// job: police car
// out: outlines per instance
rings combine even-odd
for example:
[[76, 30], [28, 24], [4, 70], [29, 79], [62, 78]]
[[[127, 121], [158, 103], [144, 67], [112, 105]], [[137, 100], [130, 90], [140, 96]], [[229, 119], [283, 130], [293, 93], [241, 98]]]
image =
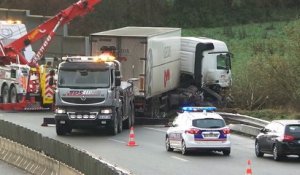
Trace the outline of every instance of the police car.
[[186, 155], [190, 151], [194, 150], [215, 151], [220, 151], [226, 156], [230, 155], [231, 149], [230, 134], [230, 130], [227, 126], [223, 118], [218, 114], [214, 112], [217, 109], [214, 107], [186, 107], [182, 108], [183, 112], [178, 115], [174, 120], [170, 127], [167, 131], [165, 139], [166, 151], [181, 150], [182, 155]]

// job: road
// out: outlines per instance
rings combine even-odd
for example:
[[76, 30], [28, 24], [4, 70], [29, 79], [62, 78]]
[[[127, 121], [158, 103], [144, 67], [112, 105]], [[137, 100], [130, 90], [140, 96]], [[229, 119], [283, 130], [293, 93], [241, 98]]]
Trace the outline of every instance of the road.
[[228, 157], [224, 156], [220, 153], [203, 153], [199, 152], [191, 155], [185, 156], [181, 155], [180, 152], [166, 152], [164, 146], [164, 138], [167, 128], [162, 126], [135, 126], [134, 130], [135, 136], [135, 140], [138, 146], [134, 147], [125, 146], [128, 141], [129, 129], [115, 136], [110, 136], [106, 134], [90, 132], [80, 132], [76, 131], [67, 136], [57, 136], [55, 132], [55, 127], [51, 126], [46, 127], [42, 127], [43, 117], [52, 117], [52, 113], [36, 113], [32, 112], [22, 113], [8, 113], [0, 112], [0, 118], [32, 129], [48, 137], [53, 138], [81, 149], [87, 150], [89, 153], [108, 161], [130, 171], [134, 174], [145, 175], [155, 174], [160, 175], [170, 174], [177, 175], [187, 174], [192, 175], [200, 174], [213, 175], [218, 175], [222, 174], [231, 175], [239, 175], [244, 174], [247, 167], [247, 160], [251, 160], [253, 174], [258, 175], [291, 175], [300, 174], [299, 164], [300, 160], [296, 158], [287, 159], [281, 162], [274, 162], [271, 155], [267, 155], [263, 158], [256, 158], [254, 151], [254, 139], [238, 135], [232, 134], [232, 154]]
[[30, 174], [25, 171], [15, 167], [0, 160], [0, 169], [1, 173], [0, 174], [7, 175], [28, 175]]

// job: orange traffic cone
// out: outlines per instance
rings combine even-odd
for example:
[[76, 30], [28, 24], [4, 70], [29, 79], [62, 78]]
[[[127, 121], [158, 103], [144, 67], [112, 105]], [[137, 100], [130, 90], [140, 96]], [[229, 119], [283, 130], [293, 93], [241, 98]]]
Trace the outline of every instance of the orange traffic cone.
[[136, 141], [135, 143], [135, 139], [134, 130], [132, 126], [130, 129], [129, 140], [129, 141], [127, 145], [128, 146], [137, 146]]
[[245, 175], [252, 175], [251, 162], [249, 159], [247, 162], [248, 166], [246, 170], [246, 171]]

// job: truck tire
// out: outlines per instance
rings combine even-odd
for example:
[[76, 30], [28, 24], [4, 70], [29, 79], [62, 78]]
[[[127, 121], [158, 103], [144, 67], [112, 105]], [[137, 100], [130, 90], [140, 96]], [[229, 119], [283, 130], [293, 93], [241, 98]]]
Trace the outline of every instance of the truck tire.
[[12, 103], [17, 103], [18, 101], [17, 94], [17, 90], [15, 86], [11, 87], [11, 88], [9, 92], [9, 102]]
[[67, 132], [67, 130], [65, 126], [58, 123], [56, 123], [56, 131], [57, 135], [61, 136], [66, 134]]
[[124, 124], [124, 128], [127, 129], [131, 128], [131, 126], [133, 126], [134, 115], [135, 115], [133, 104], [131, 104], [130, 107], [130, 111], [128, 115], [128, 117], [125, 121]]
[[110, 130], [110, 134], [112, 135], [116, 135], [118, 132], [118, 125], [119, 127], [118, 122], [118, 117], [116, 115], [116, 113], [111, 123], [109, 130]]
[[9, 102], [9, 89], [7, 85], [4, 85], [2, 88], [1, 96], [2, 98], [2, 103], [5, 104]]
[[160, 105], [160, 102], [158, 98], [154, 98], [152, 99], [151, 100], [150, 113], [150, 117], [153, 118], [160, 118], [159, 113], [160, 115], [160, 107], [159, 109]]
[[123, 130], [123, 119], [122, 121], [123, 117], [121, 115], [119, 110], [117, 110], [117, 117], [119, 122], [118, 123], [118, 133], [121, 133]]
[[135, 111], [134, 104], [132, 104], [131, 107], [132, 107], [131, 110], [131, 117], [130, 115], [131, 119], [131, 126], [128, 128], [132, 128], [130, 127], [134, 126], [135, 122]]

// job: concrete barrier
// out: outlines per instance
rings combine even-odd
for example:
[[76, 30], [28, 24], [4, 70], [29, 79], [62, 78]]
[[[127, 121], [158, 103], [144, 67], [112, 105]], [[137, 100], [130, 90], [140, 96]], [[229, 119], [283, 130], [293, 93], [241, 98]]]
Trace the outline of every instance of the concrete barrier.
[[54, 175], [52, 174], [59, 175], [83, 175], [82, 173], [64, 164], [45, 155], [41, 153], [20, 144], [12, 141], [8, 139], [1, 137], [0, 138], [0, 159], [15, 166], [28, 172], [35, 175]]
[[[89, 153], [84, 150], [80, 150], [71, 145], [63, 143], [54, 139], [43, 136], [39, 133], [26, 128], [7, 121], [0, 120], [0, 136], [2, 136], [3, 141], [1, 140], [1, 159], [34, 174], [41, 174], [74, 175], [84, 174], [89, 175], [103, 174], [108, 175], [127, 175], [131, 174], [130, 172], [107, 162]], [[8, 141], [7, 139], [11, 140], [13, 141]]]

